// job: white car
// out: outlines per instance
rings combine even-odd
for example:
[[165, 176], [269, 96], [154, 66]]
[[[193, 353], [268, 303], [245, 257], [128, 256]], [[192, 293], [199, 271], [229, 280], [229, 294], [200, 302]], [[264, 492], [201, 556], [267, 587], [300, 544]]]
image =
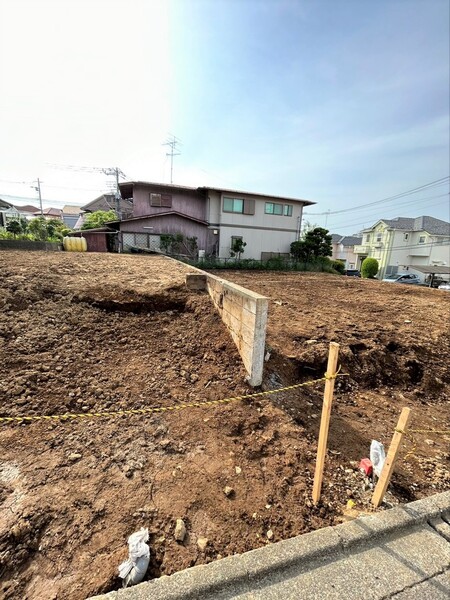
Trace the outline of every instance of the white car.
[[446, 291], [450, 291], [450, 283], [448, 282], [444, 282], [439, 285], [438, 289]]
[[394, 283], [411, 284], [420, 284], [420, 280], [418, 276], [414, 274], [408, 273], [396, 273], [398, 274], [391, 275], [381, 280], [384, 282]]

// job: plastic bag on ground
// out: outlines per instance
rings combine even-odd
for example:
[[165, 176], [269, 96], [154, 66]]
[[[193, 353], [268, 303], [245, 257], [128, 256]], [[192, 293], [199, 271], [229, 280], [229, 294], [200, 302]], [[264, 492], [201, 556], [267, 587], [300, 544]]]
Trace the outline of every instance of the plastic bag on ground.
[[385, 452], [383, 444], [375, 440], [372, 440], [370, 448], [370, 460], [373, 466], [373, 470], [377, 477], [380, 477], [384, 464], [386, 456], [385, 457]]
[[149, 547], [146, 543], [149, 537], [148, 528], [142, 528], [137, 532], [133, 533], [128, 539], [129, 555], [128, 559], [119, 565], [119, 577], [123, 579], [123, 587], [128, 587], [136, 584], [142, 581], [147, 570], [150, 559], [150, 551]]

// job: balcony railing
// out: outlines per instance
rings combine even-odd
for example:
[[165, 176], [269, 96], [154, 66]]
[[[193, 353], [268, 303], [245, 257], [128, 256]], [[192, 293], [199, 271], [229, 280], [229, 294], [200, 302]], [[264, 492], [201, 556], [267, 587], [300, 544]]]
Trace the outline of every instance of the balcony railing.
[[369, 254], [370, 248], [370, 246], [364, 245], [355, 245], [353, 250], [354, 254]]
[[429, 256], [431, 251], [431, 246], [424, 246], [426, 247], [421, 247], [411, 248], [409, 251], [409, 256]]

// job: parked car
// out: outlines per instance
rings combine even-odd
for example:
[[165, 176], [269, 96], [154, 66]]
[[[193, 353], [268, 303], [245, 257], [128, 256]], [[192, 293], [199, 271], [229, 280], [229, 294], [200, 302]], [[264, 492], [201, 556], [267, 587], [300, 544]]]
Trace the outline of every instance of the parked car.
[[438, 275], [433, 275], [435, 276], [428, 275], [425, 280], [425, 284], [432, 287], [434, 288], [438, 288], [442, 284], [448, 283], [444, 278]]
[[443, 282], [445, 283], [441, 283], [438, 288], [439, 290], [450, 291], [450, 283], [448, 282]]
[[356, 269], [347, 269], [345, 272], [346, 277], [347, 276], [356, 277], [361, 277], [360, 271]]
[[389, 276], [381, 280], [384, 282], [394, 283], [411, 284], [420, 284], [420, 280], [418, 276], [414, 274], [408, 273], [397, 273], [397, 274]]

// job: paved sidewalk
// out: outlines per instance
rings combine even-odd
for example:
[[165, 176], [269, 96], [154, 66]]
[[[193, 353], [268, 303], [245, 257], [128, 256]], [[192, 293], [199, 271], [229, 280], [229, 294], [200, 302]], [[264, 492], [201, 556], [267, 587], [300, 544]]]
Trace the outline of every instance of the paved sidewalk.
[[226, 600], [236, 598], [243, 600], [379, 600], [391, 598], [398, 600], [448, 600], [450, 596], [450, 491], [438, 495], [340, 525], [323, 529], [240, 555], [236, 555], [205, 565], [196, 567], [130, 588], [95, 597], [95, 600]]

